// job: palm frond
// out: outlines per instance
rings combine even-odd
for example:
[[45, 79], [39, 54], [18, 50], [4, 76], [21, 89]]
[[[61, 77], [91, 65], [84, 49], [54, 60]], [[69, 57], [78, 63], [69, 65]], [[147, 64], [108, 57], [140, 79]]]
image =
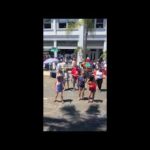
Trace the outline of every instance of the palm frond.
[[107, 51], [103, 52], [104, 53], [100, 56], [100, 60], [101, 58], [105, 60], [107, 59]]
[[79, 20], [75, 22], [69, 22], [67, 27], [66, 30], [68, 34], [75, 29], [78, 29], [83, 23]]
[[84, 22], [87, 27], [88, 31], [93, 31], [94, 29], [94, 19], [84, 19]]

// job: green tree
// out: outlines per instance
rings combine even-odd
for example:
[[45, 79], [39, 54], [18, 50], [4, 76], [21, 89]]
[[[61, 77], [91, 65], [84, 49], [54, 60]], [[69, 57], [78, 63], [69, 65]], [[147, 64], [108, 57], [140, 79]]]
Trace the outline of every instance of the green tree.
[[81, 47], [77, 47], [74, 52], [74, 54], [77, 58], [77, 53], [78, 53], [80, 49], [83, 49]]
[[104, 51], [100, 57], [100, 59], [102, 59], [106, 60], [107, 58], [107, 49], [105, 52]]
[[94, 29], [94, 19], [78, 19], [77, 21], [73, 22], [69, 22], [66, 31], [67, 29], [67, 33], [70, 34], [68, 33], [72, 31], [77, 28], [79, 28], [82, 24], [83, 26], [83, 37], [84, 35], [83, 41], [83, 45], [82, 54], [83, 58], [85, 58], [85, 54], [87, 49], [87, 42], [88, 32], [92, 32]]

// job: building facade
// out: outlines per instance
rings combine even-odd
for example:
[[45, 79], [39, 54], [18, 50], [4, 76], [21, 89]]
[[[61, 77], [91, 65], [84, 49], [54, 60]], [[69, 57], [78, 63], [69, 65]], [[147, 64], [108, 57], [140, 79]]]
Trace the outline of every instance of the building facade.
[[[70, 55], [71, 57], [74, 53], [75, 49], [77, 49], [77, 47], [83, 47], [84, 31], [83, 25], [82, 24], [79, 28], [75, 29], [71, 32], [67, 33], [66, 29], [68, 25], [69, 21], [70, 22], [78, 21], [80, 19], [44, 19], [43, 22], [43, 54], [45, 55], [49, 55], [52, 57], [59, 57], [60, 55], [64, 57], [68, 56]], [[107, 50], [107, 19], [93, 19], [94, 23], [94, 27], [92, 31], [90, 32], [88, 32], [87, 44], [86, 57], [90, 57], [93, 60], [95, 60], [99, 58], [102, 53], [103, 52]], [[81, 57], [82, 57], [81, 51], [78, 51], [77, 57], [78, 63], [81, 61]], [[54, 53], [49, 50], [53, 48], [53, 47], [59, 49], [59, 51]]]

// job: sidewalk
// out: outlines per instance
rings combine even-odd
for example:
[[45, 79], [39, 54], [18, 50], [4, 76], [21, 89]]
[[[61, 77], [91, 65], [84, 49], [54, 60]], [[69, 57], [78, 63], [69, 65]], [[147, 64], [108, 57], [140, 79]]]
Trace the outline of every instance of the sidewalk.
[[49, 76], [50, 78], [50, 71], [43, 71], [43, 75], [45, 76]]

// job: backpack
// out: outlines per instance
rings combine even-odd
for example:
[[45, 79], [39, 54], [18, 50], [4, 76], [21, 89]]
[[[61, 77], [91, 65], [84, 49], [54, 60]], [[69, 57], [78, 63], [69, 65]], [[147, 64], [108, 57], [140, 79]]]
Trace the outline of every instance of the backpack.
[[91, 62], [86, 62], [85, 67], [86, 67], [86, 71], [91, 72], [92, 71], [92, 67], [90, 63]]
[[85, 65], [87, 68], [91, 68], [91, 64], [88, 62], [87, 61]]

